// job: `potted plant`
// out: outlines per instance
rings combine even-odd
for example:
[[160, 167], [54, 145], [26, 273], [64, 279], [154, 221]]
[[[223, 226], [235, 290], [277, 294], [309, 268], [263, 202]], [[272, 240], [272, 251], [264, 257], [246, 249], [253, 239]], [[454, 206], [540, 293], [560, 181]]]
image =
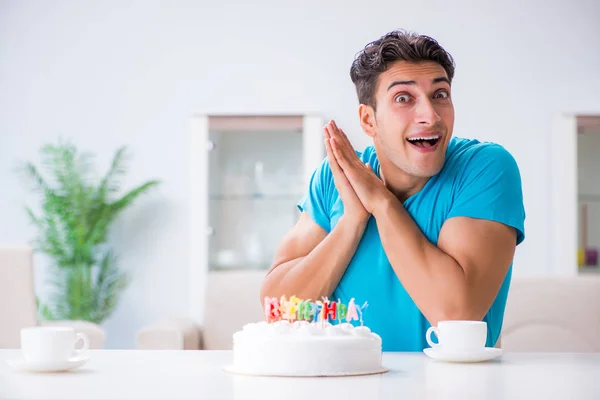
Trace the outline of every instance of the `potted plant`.
[[30, 207], [25, 208], [37, 230], [34, 246], [35, 250], [48, 256], [50, 260], [50, 282], [54, 290], [47, 301], [38, 300], [39, 319], [48, 320], [83, 320], [101, 324], [114, 310], [121, 294], [128, 284], [128, 274], [118, 268], [116, 256], [108, 244], [109, 229], [118, 216], [140, 196], [159, 184], [157, 180], [150, 180], [120, 195], [120, 180], [126, 172], [126, 147], [121, 148], [116, 151], [107, 172], [100, 178], [93, 177], [92, 154], [78, 152], [77, 148], [69, 142], [61, 142], [57, 145], [45, 145], [41, 150], [41, 164], [48, 174], [45, 178], [33, 163], [26, 163], [23, 167], [26, 176], [33, 184], [40, 196], [41, 206], [39, 213], [35, 213]]

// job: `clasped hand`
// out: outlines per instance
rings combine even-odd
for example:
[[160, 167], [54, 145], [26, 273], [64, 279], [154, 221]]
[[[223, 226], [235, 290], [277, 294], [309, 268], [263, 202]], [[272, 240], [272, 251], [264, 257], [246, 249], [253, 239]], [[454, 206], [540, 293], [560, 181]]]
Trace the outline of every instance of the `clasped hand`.
[[325, 145], [335, 184], [344, 205], [344, 215], [357, 218], [366, 221], [380, 203], [391, 193], [377, 176], [370, 166], [361, 161], [344, 132], [338, 128], [334, 121], [330, 121], [324, 128]]

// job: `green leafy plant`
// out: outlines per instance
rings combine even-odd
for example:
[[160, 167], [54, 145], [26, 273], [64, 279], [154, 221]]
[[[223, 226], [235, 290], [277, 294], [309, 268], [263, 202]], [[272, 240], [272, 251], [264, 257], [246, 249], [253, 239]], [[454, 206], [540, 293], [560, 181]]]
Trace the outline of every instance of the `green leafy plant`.
[[45, 145], [41, 150], [41, 166], [47, 171], [49, 178], [44, 177], [33, 163], [23, 165], [22, 170], [41, 198], [41, 211], [37, 214], [29, 207], [25, 208], [32, 222], [38, 230], [34, 242], [35, 250], [48, 256], [51, 260], [49, 281], [54, 289], [47, 303], [37, 298], [40, 319], [54, 320], [63, 319], [91, 321], [100, 324], [114, 311], [120, 296], [129, 283], [129, 275], [117, 268], [117, 257], [107, 244], [110, 227], [120, 213], [133, 203], [137, 198], [159, 184], [156, 180], [148, 181], [120, 196], [120, 180], [126, 172], [126, 148], [122, 147], [115, 153], [109, 168], [103, 177], [97, 178], [93, 177], [92, 162], [93, 155], [79, 152], [73, 144], [61, 141], [58, 145]]

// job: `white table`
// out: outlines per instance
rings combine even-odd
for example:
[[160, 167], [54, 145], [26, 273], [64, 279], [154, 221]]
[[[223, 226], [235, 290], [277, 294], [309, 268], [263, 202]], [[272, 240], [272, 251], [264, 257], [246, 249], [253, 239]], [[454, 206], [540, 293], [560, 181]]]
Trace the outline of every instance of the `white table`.
[[298, 398], [335, 399], [392, 399], [396, 400], [423, 399], [443, 400], [448, 399], [600, 399], [600, 354], [539, 354], [505, 353], [500, 359], [478, 364], [451, 364], [435, 361], [420, 353], [385, 353], [383, 359], [390, 372], [379, 375], [338, 378], [276, 378], [239, 376], [223, 372], [222, 368], [231, 362], [231, 351], [164, 351], [100, 350], [92, 351], [92, 358], [86, 365], [72, 372], [51, 374], [30, 373], [13, 371], [4, 361], [18, 356], [19, 350], [0, 350], [0, 399], [258, 399], [294, 399]]

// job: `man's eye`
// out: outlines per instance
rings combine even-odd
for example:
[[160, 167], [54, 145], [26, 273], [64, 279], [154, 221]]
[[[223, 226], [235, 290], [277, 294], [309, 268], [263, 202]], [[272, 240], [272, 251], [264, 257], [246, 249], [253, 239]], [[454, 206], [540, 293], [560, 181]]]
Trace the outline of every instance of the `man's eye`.
[[394, 101], [397, 102], [403, 103], [411, 101], [410, 100], [410, 96], [406, 94], [402, 94], [395, 97]]
[[447, 99], [449, 97], [449, 93], [446, 91], [440, 91], [435, 94], [434, 98], [439, 99]]

